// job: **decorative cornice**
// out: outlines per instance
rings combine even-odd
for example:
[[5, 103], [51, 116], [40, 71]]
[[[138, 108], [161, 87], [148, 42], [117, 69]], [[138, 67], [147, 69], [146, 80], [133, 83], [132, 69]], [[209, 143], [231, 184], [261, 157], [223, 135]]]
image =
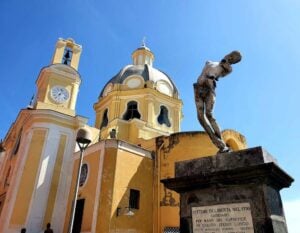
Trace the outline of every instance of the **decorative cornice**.
[[[88, 156], [90, 154], [95, 152], [95, 151], [107, 148], [114, 148], [120, 150], [121, 150], [135, 154], [139, 156], [145, 157], [151, 159], [154, 157], [153, 152], [142, 148], [141, 147], [130, 144], [124, 141], [119, 140], [115, 139], [106, 139], [94, 144], [89, 146], [86, 150], [84, 154], [84, 156]], [[79, 151], [78, 151], [74, 153], [74, 158], [77, 159], [79, 158]]]
[[71, 80], [75, 80], [79, 85], [81, 82], [81, 76], [79, 72], [73, 68], [73, 67], [62, 64], [54, 64], [44, 67], [41, 69], [37, 79], [36, 80], [36, 84], [38, 84], [42, 81], [39, 81], [42, 76], [48, 74], [54, 73], [63, 77], [63, 78], [67, 78]]
[[4, 141], [6, 141], [10, 136], [11, 138], [12, 134], [18, 126], [19, 125], [24, 126], [32, 124], [36, 121], [43, 121], [47, 122], [47, 121], [51, 120], [57, 123], [62, 124], [70, 128], [78, 128], [83, 126], [87, 123], [88, 119], [84, 117], [80, 116], [75, 116], [75, 117], [51, 110], [45, 109], [22, 109], [19, 113], [14, 123], [13, 123], [5, 137]]

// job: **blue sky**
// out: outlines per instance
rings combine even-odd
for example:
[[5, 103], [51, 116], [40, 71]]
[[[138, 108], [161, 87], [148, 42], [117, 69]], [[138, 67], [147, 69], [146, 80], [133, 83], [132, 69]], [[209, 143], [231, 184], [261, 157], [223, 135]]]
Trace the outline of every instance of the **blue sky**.
[[233, 73], [218, 83], [215, 115], [221, 127], [234, 129], [246, 136], [249, 147], [262, 146], [277, 158], [280, 166], [296, 179], [291, 188], [281, 191], [284, 201], [298, 201], [300, 192], [299, 145], [300, 134], [299, 117], [300, 56], [300, 2], [295, 0], [229, 0], [225, 1], [217, 0], [206, 1], [202, 0], [128, 0], [124, 1], [110, 0], [105, 1], [77, 0], [20, 1], [12, 0], [0, 0], [0, 26], [1, 32], [0, 41], [1, 95], [0, 138], [4, 137], [10, 125], [15, 119], [20, 108], [26, 107], [35, 91], [35, 81], [42, 67], [49, 65], [57, 39], [71, 37], [84, 47], [79, 68], [83, 80], [78, 98], [77, 113], [89, 118], [89, 124], [93, 125], [95, 116], [93, 107], [104, 84], [124, 66], [131, 63], [131, 53], [141, 44], [142, 38], [146, 37], [146, 44], [154, 53], [156, 58], [153, 66], [166, 72], [174, 81], [178, 88], [184, 104], [184, 119], [182, 123], [182, 131], [202, 130], [196, 118], [193, 96], [192, 85], [196, 80], [206, 60], [218, 60], [232, 50], [240, 50], [243, 55], [242, 61], [233, 67]]

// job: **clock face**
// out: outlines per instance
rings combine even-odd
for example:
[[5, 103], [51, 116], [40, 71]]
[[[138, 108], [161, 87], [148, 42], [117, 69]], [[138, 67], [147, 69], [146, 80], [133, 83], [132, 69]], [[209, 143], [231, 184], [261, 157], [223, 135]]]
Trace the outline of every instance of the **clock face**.
[[65, 88], [61, 86], [53, 86], [51, 89], [51, 96], [54, 101], [58, 103], [62, 103], [66, 102], [69, 98], [69, 93], [66, 88]]

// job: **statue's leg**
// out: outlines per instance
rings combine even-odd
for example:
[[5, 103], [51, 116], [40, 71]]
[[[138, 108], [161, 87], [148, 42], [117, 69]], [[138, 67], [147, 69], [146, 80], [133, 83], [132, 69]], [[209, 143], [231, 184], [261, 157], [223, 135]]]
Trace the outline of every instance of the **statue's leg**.
[[205, 103], [206, 103], [207, 99], [208, 91], [207, 95], [201, 96], [200, 95], [197, 89], [196, 87], [194, 92], [195, 96], [195, 101], [197, 109], [197, 113], [198, 119], [201, 125], [208, 135], [213, 143], [218, 149], [219, 147], [219, 151], [222, 152], [227, 148], [224, 142], [220, 138], [215, 135], [215, 133], [211, 127], [210, 123], [208, 121], [207, 117], [205, 117], [205, 109], [207, 112], [207, 107]]
[[224, 152], [229, 150], [226, 145], [222, 138], [220, 129], [214, 117], [213, 116], [213, 109], [215, 101], [215, 95], [211, 92], [210, 92], [205, 100], [205, 104], [206, 110], [205, 108], [206, 116], [214, 132], [212, 137], [211, 138], [213, 142], [220, 150], [218, 151], [223, 152]]
[[205, 103], [206, 109], [206, 116], [211, 125], [211, 126], [214, 131], [215, 135], [221, 139], [222, 138], [221, 133], [220, 127], [218, 125], [216, 121], [216, 120], [213, 115], [213, 111], [215, 100], [215, 96], [211, 91], [207, 96]]
[[198, 120], [201, 125], [203, 128], [208, 134], [210, 137], [215, 134], [214, 133], [212, 129], [209, 124], [209, 123], [205, 117], [205, 105], [203, 97], [200, 96], [199, 91], [196, 86], [194, 86], [194, 90], [195, 100], [196, 107]]
[[198, 120], [203, 128], [208, 134], [211, 138], [211, 135], [214, 135], [214, 133], [207, 120], [205, 117], [204, 108], [204, 101], [202, 100], [198, 101], [200, 102], [196, 102], [197, 110], [197, 114]]

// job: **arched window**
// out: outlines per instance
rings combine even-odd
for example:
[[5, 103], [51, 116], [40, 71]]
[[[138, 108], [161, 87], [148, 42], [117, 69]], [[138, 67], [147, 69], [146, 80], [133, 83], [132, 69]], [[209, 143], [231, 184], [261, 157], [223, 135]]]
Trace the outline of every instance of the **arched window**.
[[123, 117], [124, 120], [129, 120], [135, 118], [140, 119], [141, 116], [139, 112], [138, 111], [138, 106], [136, 101], [130, 101], [127, 105], [127, 109]]
[[9, 181], [11, 169], [11, 166], [10, 166], [6, 174], [5, 180], [4, 183], [4, 187], [7, 186], [9, 186]]
[[104, 126], [105, 128], [108, 124], [108, 109], [105, 109], [104, 114], [103, 112], [102, 122], [100, 126], [100, 131]]
[[164, 124], [168, 127], [172, 126], [171, 125], [170, 121], [168, 117], [168, 110], [165, 106], [161, 106], [160, 109], [160, 113], [157, 119], [159, 123], [159, 124], [163, 125]]
[[73, 53], [71, 48], [69, 47], [65, 47], [64, 53], [62, 61], [62, 63], [66, 65], [70, 65], [71, 63], [72, 55]]

